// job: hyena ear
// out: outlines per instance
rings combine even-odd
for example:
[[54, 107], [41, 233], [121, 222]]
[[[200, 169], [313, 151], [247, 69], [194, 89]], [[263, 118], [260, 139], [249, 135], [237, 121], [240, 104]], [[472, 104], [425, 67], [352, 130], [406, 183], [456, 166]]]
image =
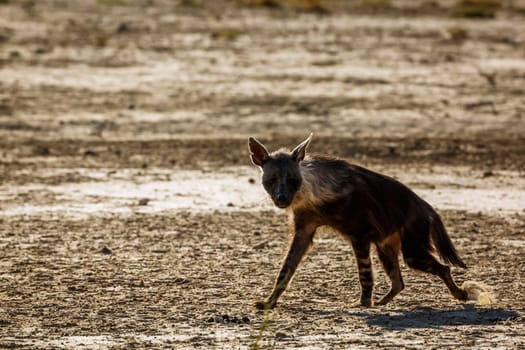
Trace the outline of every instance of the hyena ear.
[[248, 144], [252, 162], [256, 165], [261, 167], [268, 161], [270, 157], [268, 152], [264, 145], [256, 139], [250, 136]]
[[291, 156], [296, 162], [300, 162], [301, 161], [305, 158], [306, 150], [312, 138], [313, 134], [314, 133], [311, 133], [308, 138], [301, 143], [293, 149]]

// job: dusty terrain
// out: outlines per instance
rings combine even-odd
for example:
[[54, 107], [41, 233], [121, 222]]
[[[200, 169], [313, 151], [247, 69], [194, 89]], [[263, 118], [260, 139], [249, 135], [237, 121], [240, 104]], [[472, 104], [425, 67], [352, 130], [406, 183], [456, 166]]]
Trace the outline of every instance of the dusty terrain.
[[[357, 7], [330, 11], [239, 6], [239, 2], [219, 1], [210, 6], [198, 1], [21, 1], [0, 1], [0, 348], [248, 348], [457, 348], [516, 349], [525, 346], [525, 26], [523, 12], [500, 9], [492, 19], [473, 20], [451, 16], [448, 10], [382, 8], [379, 0], [373, 8]], [[312, 151], [339, 155], [402, 180], [437, 208], [469, 269], [452, 271], [458, 282], [476, 280], [493, 287], [498, 302], [490, 306], [457, 303], [437, 279], [403, 268], [406, 289], [388, 306], [368, 309], [350, 307], [359, 294], [355, 261], [350, 246], [333, 232], [323, 230], [276, 309], [266, 314], [254, 310], [253, 302], [269, 293], [287, 241], [285, 214], [271, 207], [261, 187], [257, 169], [250, 165], [246, 147], [247, 136], [256, 135], [272, 149], [292, 146], [313, 131]], [[387, 280], [376, 261], [376, 295], [386, 292]]]

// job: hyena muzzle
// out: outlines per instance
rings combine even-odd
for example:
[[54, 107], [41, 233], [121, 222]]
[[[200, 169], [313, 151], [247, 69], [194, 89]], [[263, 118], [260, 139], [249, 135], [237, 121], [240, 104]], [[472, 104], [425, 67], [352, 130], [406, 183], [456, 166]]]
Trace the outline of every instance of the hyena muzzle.
[[258, 309], [272, 309], [280, 296], [284, 292], [300, 261], [312, 243], [315, 232], [321, 226], [331, 226], [351, 242], [357, 262], [361, 289], [360, 305], [369, 306], [373, 305], [372, 294], [374, 285], [370, 255], [371, 245], [375, 245], [378, 256], [391, 282], [391, 288], [375, 305], [388, 304], [404, 287], [398, 257], [401, 252], [408, 267], [441, 277], [455, 299], [465, 301], [470, 297], [466, 289], [457, 286], [451, 275], [450, 267], [437, 260], [436, 255], [445, 263], [465, 268], [465, 264], [458, 255], [436, 211], [426, 202], [404, 185], [394, 179], [339, 159], [321, 155], [306, 155], [306, 149], [311, 140], [311, 136], [289, 152], [284, 150], [269, 153], [263, 144], [253, 138], [249, 138], [249, 146], [252, 162], [262, 169], [262, 184], [277, 207], [286, 209], [289, 216], [290, 246], [274, 285], [273, 291], [266, 300], [255, 303]]

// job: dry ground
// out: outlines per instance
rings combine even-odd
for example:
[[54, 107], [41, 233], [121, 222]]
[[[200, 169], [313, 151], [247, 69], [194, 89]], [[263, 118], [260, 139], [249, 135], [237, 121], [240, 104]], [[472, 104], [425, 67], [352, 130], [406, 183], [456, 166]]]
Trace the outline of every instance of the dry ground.
[[[525, 346], [525, 201], [525, 101], [525, 23], [521, 12], [501, 8], [493, 19], [473, 20], [451, 17], [447, 8], [398, 8], [379, 1], [371, 8], [364, 5], [325, 11], [239, 7], [237, 2], [219, 2], [205, 6], [199, 1], [20, 1], [0, 1], [0, 348], [246, 348], [253, 344], [263, 348], [519, 348]], [[336, 154], [397, 177], [433, 199], [469, 269], [453, 271], [458, 281], [477, 280], [492, 286], [499, 299], [495, 305], [483, 307], [455, 302], [439, 280], [404, 269], [407, 288], [387, 307], [367, 309], [349, 307], [359, 294], [355, 262], [349, 245], [332, 232], [322, 231], [276, 310], [266, 314], [257, 312], [251, 304], [269, 292], [287, 239], [284, 215], [265, 203], [255, 169], [247, 170], [246, 137], [256, 134], [272, 148], [293, 145], [311, 132], [315, 133], [312, 151]], [[386, 278], [377, 264], [377, 295], [387, 290]], [[230, 198], [228, 183], [238, 186]]]

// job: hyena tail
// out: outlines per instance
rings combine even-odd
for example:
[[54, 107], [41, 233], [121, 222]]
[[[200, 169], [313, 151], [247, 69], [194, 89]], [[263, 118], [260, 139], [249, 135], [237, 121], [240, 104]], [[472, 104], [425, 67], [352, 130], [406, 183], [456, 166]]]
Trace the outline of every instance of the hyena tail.
[[431, 238], [437, 254], [442, 258], [444, 262], [463, 268], [467, 268], [465, 264], [459, 256], [448, 235], [442, 221], [440, 217], [436, 214], [433, 218], [430, 230]]
[[[450, 239], [439, 215], [436, 214], [431, 225], [431, 236], [434, 247], [439, 256], [447, 263], [449, 263], [459, 267], [466, 268], [465, 264], [459, 256]], [[496, 298], [491, 288], [481, 283], [473, 281], [465, 281], [460, 289], [464, 291], [468, 300], [474, 301], [479, 305], [489, 305], [495, 303]]]

